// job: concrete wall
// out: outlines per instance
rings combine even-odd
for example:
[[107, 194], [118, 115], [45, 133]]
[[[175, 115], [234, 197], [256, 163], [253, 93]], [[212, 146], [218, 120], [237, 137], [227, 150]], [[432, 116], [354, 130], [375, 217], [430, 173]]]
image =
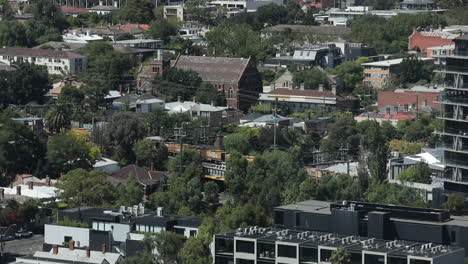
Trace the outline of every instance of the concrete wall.
[[62, 245], [65, 240], [65, 236], [73, 237], [72, 239], [75, 243], [76, 247], [88, 247], [90, 241], [89, 237], [90, 229], [86, 228], [71, 227], [55, 225], [44, 225], [44, 243], [52, 245]]

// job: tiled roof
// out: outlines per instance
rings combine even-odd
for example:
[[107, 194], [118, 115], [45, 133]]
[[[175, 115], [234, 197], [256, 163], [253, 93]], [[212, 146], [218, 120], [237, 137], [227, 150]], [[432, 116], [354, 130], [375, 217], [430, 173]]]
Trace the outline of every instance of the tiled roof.
[[108, 177], [109, 181], [116, 184], [121, 183], [126, 183], [131, 175], [134, 175], [139, 183], [143, 185], [150, 185], [159, 184], [162, 177], [165, 175], [164, 172], [154, 171], [150, 171], [145, 168], [140, 167], [136, 165], [132, 164], [127, 166], [123, 168], [118, 172]]
[[65, 13], [85, 13], [89, 12], [89, 10], [85, 8], [72, 7], [64, 6], [60, 6], [62, 12]]
[[19, 48], [0, 48], [0, 56], [13, 56], [36, 57], [59, 58], [64, 59], [87, 58], [79, 54], [73, 52], [60, 50], [44, 49]]
[[173, 66], [179, 69], [190, 70], [197, 72], [203, 81], [237, 83], [241, 77], [251, 58], [238, 58], [216, 57], [194, 56], [181, 56], [173, 62]]
[[270, 92], [269, 94], [283, 95], [301, 96], [322, 97], [335, 97], [337, 96], [330, 91], [323, 91], [307, 89], [302, 90], [296, 89], [291, 89], [279, 88], [281, 89], [276, 89]]
[[441, 105], [436, 102], [440, 94], [439, 92], [415, 92], [411, 91], [397, 92], [383, 91], [378, 93], [378, 104], [379, 108], [397, 105], [423, 105], [424, 99], [427, 105], [432, 107], [436, 109], [441, 109]]

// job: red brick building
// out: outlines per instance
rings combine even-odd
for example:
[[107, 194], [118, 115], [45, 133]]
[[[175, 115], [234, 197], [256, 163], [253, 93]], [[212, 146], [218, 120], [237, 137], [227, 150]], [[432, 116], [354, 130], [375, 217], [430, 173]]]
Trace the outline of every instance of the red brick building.
[[312, 8], [321, 9], [327, 9], [334, 8], [335, 6], [335, 0], [300, 0], [300, 4], [303, 6], [314, 7]]
[[440, 91], [428, 92], [423, 92], [417, 91], [406, 90], [402, 91], [394, 91], [396, 92], [383, 91], [378, 93], [378, 106], [380, 109], [395, 106], [407, 106], [408, 110], [414, 109], [417, 106], [428, 106], [435, 109], [441, 109], [440, 104], [436, 103], [440, 95]]
[[192, 70], [198, 73], [202, 80], [211, 84], [220, 91], [223, 91], [227, 102], [227, 106], [235, 109], [239, 109], [243, 111], [248, 111], [249, 107], [257, 102], [259, 94], [262, 90], [262, 84], [260, 75], [253, 60], [250, 58], [207, 57], [203, 56], [188, 56], [182, 55], [172, 62], [172, 67], [187, 70]]
[[409, 37], [408, 48], [410, 50], [417, 50], [421, 52], [427, 52], [427, 48], [439, 46], [451, 45], [454, 44], [453, 39], [459, 36], [459, 35], [446, 32], [441, 30], [419, 31], [415, 30]]

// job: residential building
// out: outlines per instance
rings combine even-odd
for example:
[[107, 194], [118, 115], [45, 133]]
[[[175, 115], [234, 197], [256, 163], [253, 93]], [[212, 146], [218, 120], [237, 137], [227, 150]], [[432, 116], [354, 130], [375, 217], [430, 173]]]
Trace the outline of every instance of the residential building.
[[301, 5], [304, 6], [311, 8], [322, 10], [325, 9], [335, 8], [336, 6], [335, 0], [301, 0]]
[[405, 112], [412, 111], [417, 111], [421, 108], [429, 106], [434, 109], [440, 110], [441, 108], [439, 103], [437, 102], [441, 94], [442, 88], [436, 87], [422, 87], [420, 88], [417, 87], [409, 89], [397, 89], [394, 91], [378, 91], [377, 102], [379, 109], [385, 109], [389, 108], [397, 107], [398, 109], [403, 108]]
[[308, 35], [324, 35], [335, 38], [347, 36], [346, 35], [352, 32], [348, 27], [340, 27], [320, 26], [298, 25], [289, 25], [281, 24], [265, 28], [262, 32], [262, 36], [265, 38], [271, 37], [274, 34], [279, 34], [285, 31], [290, 31], [295, 34]]
[[236, 58], [218, 57], [196, 56], [189, 56], [181, 55], [172, 62], [172, 67], [185, 70], [192, 70], [198, 73], [203, 81], [212, 84], [215, 88], [224, 93], [227, 102], [227, 106], [231, 108], [247, 111], [249, 107], [257, 102], [258, 96], [262, 89], [262, 85], [261, 78], [254, 61], [250, 58]]
[[182, 3], [180, 4], [164, 5], [163, 10], [164, 18], [168, 19], [177, 18], [177, 20], [182, 21], [186, 21], [187, 16], [186, 11], [187, 11], [184, 4]]
[[61, 191], [61, 190], [53, 186], [46, 185], [41, 185], [35, 184], [31, 181], [26, 184], [19, 184], [13, 187], [4, 187], [0, 188], [0, 196], [6, 196], [10, 199], [19, 201], [20, 202], [24, 202], [25, 200], [36, 199], [46, 199], [51, 201], [55, 201]]
[[211, 104], [206, 104], [198, 103], [194, 101], [178, 101], [167, 103], [166, 102], [165, 109], [169, 114], [180, 113], [186, 113], [194, 120], [200, 118], [206, 119], [211, 126], [219, 126], [223, 124], [223, 113], [226, 107], [218, 107]]
[[75, 75], [74, 76], [68, 77], [69, 76], [66, 77], [61, 81], [52, 84], [52, 89], [51, 89], [47, 92], [46, 96], [54, 98], [59, 98], [57, 97], [61, 94], [63, 87], [68, 86], [72, 86], [76, 88], [79, 88], [83, 86], [85, 84], [82, 82], [77, 81], [77, 79]]
[[168, 177], [167, 172], [157, 171], [155, 170], [153, 165], [149, 168], [144, 168], [139, 166], [135, 164], [131, 164], [124, 167], [116, 171], [105, 179], [115, 186], [120, 185], [126, 185], [131, 177], [135, 177], [136, 181], [141, 185], [146, 197], [153, 193], [166, 184]]
[[333, 44], [340, 49], [344, 57], [344, 60], [349, 61], [354, 61], [359, 58], [362, 57], [372, 58], [377, 56], [377, 52], [376, 52], [375, 48], [369, 47], [361, 43], [351, 43], [344, 41], [338, 41], [331, 43]]
[[455, 45], [453, 44], [454, 45], [449, 45], [439, 46], [427, 48], [427, 54], [426, 52], [428, 58], [434, 58], [434, 64], [437, 65], [444, 65], [446, 64], [445, 57], [442, 56], [448, 55], [452, 55], [455, 49]]
[[[329, 264], [332, 253], [339, 248], [343, 248], [350, 254], [351, 263], [376, 264], [383, 263], [396, 264], [409, 263], [413, 264], [462, 263], [465, 256], [465, 249], [458, 245], [447, 244], [442, 237], [443, 232], [438, 233], [445, 225], [444, 220], [449, 216], [446, 211], [355, 202], [332, 203], [317, 201], [306, 201], [274, 208], [274, 226], [268, 228], [256, 227], [240, 228], [233, 231], [216, 234], [214, 238], [213, 260], [215, 264], [240, 263], [252, 264], [257, 263], [308, 263]], [[453, 227], [454, 235], [458, 235], [457, 239], [463, 240], [461, 236], [468, 227], [465, 222], [461, 221], [460, 226]], [[464, 229], [462, 233], [457, 227]]]
[[[400, 65], [403, 59], [394, 59], [388, 60], [374, 62], [364, 63], [362, 65], [364, 68], [364, 78], [363, 83], [370, 87], [380, 90], [384, 88], [387, 80], [389, 78], [393, 75], [398, 77], [400, 73]], [[433, 63], [434, 59], [432, 58], [420, 58], [420, 60], [427, 64]]]
[[33, 116], [32, 116], [30, 117], [24, 117], [16, 118], [12, 118], [12, 120], [22, 123], [28, 127], [34, 132], [38, 134], [42, 134], [44, 131], [44, 120], [45, 119]]
[[236, 9], [250, 11], [256, 11], [259, 7], [271, 4], [275, 4], [280, 6], [284, 4], [282, 0], [214, 0], [209, 3], [209, 5], [214, 6], [219, 6], [227, 8], [229, 10]]
[[441, 149], [427, 148], [423, 148], [421, 153], [404, 157], [393, 159], [390, 163], [389, 175], [389, 179], [396, 180], [402, 171], [419, 163], [423, 163], [427, 164], [432, 171], [433, 180], [435, 184], [438, 184], [439, 188], [441, 185], [439, 179], [443, 179], [445, 168], [443, 161], [443, 152]]
[[150, 94], [140, 94], [142, 95], [134, 94], [127, 94], [114, 100], [112, 104], [113, 109], [117, 110], [125, 108], [129, 108], [129, 109], [137, 112], [148, 113], [155, 111], [157, 109], [165, 109], [165, 102], [162, 100], [155, 97]]
[[279, 115], [267, 114], [258, 116], [254, 113], [246, 116], [241, 119], [239, 126], [242, 127], [275, 127], [273, 126], [282, 127], [290, 127], [292, 124], [292, 118], [284, 117]]
[[303, 68], [311, 68], [317, 66], [324, 68], [333, 68], [342, 63], [343, 59], [343, 54], [341, 53], [341, 49], [336, 47], [335, 44], [323, 44], [321, 45], [315, 45], [298, 49], [296, 49], [292, 55], [288, 54], [284, 55], [279, 54], [275, 57], [265, 59], [264, 65], [270, 67], [285, 67], [293, 65], [296, 65]]
[[325, 91], [322, 86], [318, 90], [306, 89], [286, 89], [282, 88], [273, 90], [268, 93], [264, 93], [260, 94], [259, 102], [264, 103], [268, 103], [272, 104], [277, 103], [279, 107], [284, 107], [291, 111], [306, 111], [312, 109], [320, 109], [324, 108], [331, 109], [348, 110], [352, 111], [358, 108], [358, 99], [352, 96], [341, 96], [336, 94], [336, 90], [329, 91]]
[[408, 120], [412, 120], [416, 119], [416, 115], [414, 113], [406, 112], [407, 113], [401, 112], [394, 113], [388, 112], [364, 112], [354, 117], [354, 119], [358, 122], [369, 120], [372, 120], [377, 121], [380, 125], [384, 122], [389, 122], [394, 126], [396, 126], [399, 121]]
[[57, 50], [41, 49], [19, 48], [0, 48], [0, 62], [10, 65], [16, 62], [28, 62], [32, 64], [41, 65], [47, 68], [49, 74], [58, 74], [65, 75], [78, 74], [87, 68], [87, 57], [78, 54], [73, 52]]
[[155, 39], [130, 39], [132, 40], [127, 40], [115, 41], [114, 44], [118, 46], [143, 49], [157, 49], [162, 47], [164, 43], [164, 41], [163, 40]]
[[120, 166], [118, 162], [104, 157], [100, 157], [100, 158], [96, 160], [94, 166], [93, 164], [93, 169], [96, 170], [102, 171], [112, 174], [110, 173], [115, 173], [119, 171], [120, 170]]
[[436, 9], [437, 7], [436, 3], [434, 1], [428, 0], [405, 0], [400, 3], [400, 7], [401, 9], [416, 10], [429, 10]]
[[[135, 255], [144, 250], [143, 240], [144, 236], [142, 233], [155, 233], [163, 231], [174, 232], [188, 238], [192, 236], [196, 236], [198, 232], [198, 227], [202, 224], [203, 218], [196, 216], [182, 216], [166, 215], [163, 208], [158, 208], [157, 212], [147, 212], [142, 204], [131, 207], [122, 207], [116, 210], [103, 208], [89, 207], [72, 208], [58, 211], [57, 218], [61, 222], [64, 218], [68, 221], [82, 223], [85, 227], [74, 227], [63, 225], [59, 225], [62, 223], [45, 225], [44, 230], [44, 239], [43, 250], [48, 251], [56, 245], [62, 245], [73, 240], [77, 248], [89, 248], [95, 251], [100, 251], [104, 245], [109, 252], [117, 252], [126, 257]], [[60, 248], [59, 252], [64, 249]]]
[[96, 13], [99, 15], [105, 15], [116, 12], [120, 11], [119, 4], [119, 2], [114, 0], [114, 4], [112, 5], [103, 5], [103, 1], [101, 0], [99, 1], [99, 5], [89, 8], [89, 12]]
[[[468, 242], [465, 238], [468, 231], [468, 217], [451, 215], [446, 210], [400, 206], [349, 201], [335, 203], [320, 201], [310, 200], [274, 208], [273, 215], [274, 226], [284, 228], [308, 231], [317, 231], [349, 236], [362, 236], [379, 239], [416, 241], [420, 243], [430, 243], [465, 248], [464, 254], [467, 254]], [[455, 261], [442, 263], [464, 263]]]
[[117, 264], [123, 261], [123, 257], [119, 253], [115, 253], [107, 252], [106, 246], [99, 251], [94, 251], [88, 248], [84, 249], [80, 249], [76, 248], [72, 240], [69, 248], [60, 248], [56, 245], [49, 251], [37, 251], [31, 256], [25, 256], [16, 258], [16, 264], [66, 264], [70, 263], [91, 264]]
[[73, 7], [64, 6], [60, 6], [60, 8], [62, 12], [65, 16], [69, 16], [78, 17], [78, 15], [82, 14], [90, 12], [89, 11], [89, 10], [85, 8]]
[[446, 174], [447, 180], [468, 183], [468, 167], [466, 163], [468, 159], [468, 153], [466, 146], [468, 139], [466, 135], [468, 132], [467, 114], [468, 110], [467, 100], [468, 96], [468, 34], [455, 39], [455, 49], [452, 55], [440, 55], [446, 58], [446, 65], [435, 71], [445, 74], [444, 92], [439, 101], [443, 109], [443, 113], [439, 118], [444, 121], [444, 127], [442, 131], [436, 131], [442, 138], [443, 143], [442, 148], [444, 151], [444, 160], [447, 169]]
[[420, 29], [414, 30], [412, 34], [408, 38], [409, 42], [408, 43], [408, 50], [415, 50], [419, 52], [427, 53], [427, 49], [433, 47], [451, 45], [455, 43], [452, 41], [460, 35], [458, 34], [445, 31], [441, 28], [437, 29], [432, 29], [427, 30], [422, 30]]
[[150, 61], [148, 66], [144, 66], [142, 65], [139, 70], [137, 77], [137, 87], [136, 87], [139, 92], [152, 92], [152, 82], [156, 76], [162, 76], [163, 71], [171, 67], [170, 62], [164, 58], [164, 52], [160, 49], [157, 50], [157, 55], [155, 59]]
[[102, 41], [103, 39], [101, 36], [97, 35], [91, 35], [89, 31], [86, 32], [86, 34], [81, 34], [76, 32], [78, 31], [71, 31], [73, 32], [64, 33], [66, 34], [62, 35], [63, 41], [66, 43], [86, 43], [84, 44], [94, 41]]

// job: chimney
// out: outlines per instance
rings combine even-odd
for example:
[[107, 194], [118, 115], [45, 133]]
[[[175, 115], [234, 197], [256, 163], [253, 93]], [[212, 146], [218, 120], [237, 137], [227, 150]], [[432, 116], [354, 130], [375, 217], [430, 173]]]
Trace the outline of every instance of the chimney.
[[181, 102], [181, 96], [177, 96], [177, 102]]
[[69, 243], [69, 248], [70, 250], [74, 250], [75, 248], [75, 241], [74, 240], [70, 240]]
[[91, 250], [89, 247], [87, 248], [86, 249], [86, 257], [90, 258]]
[[220, 150], [222, 150], [223, 146], [223, 140], [224, 138], [222, 134], [218, 134], [216, 137], [216, 139], [214, 145], [215, 149]]
[[335, 96], [337, 94], [336, 87], [336, 85], [332, 85], [331, 88], [332, 86], [332, 92]]
[[17, 195], [21, 195], [21, 187], [19, 184], [16, 189], [17, 190], [16, 193]]
[[51, 180], [49, 176], [46, 177], [46, 182], [47, 186], [51, 186]]
[[99, 2], [99, 6], [103, 6], [103, 1], [101, 0]]
[[58, 255], [58, 245], [53, 245], [53, 252], [51, 252], [55, 255]]
[[159, 61], [163, 61], [164, 59], [164, 57], [163, 50], [159, 49], [157, 51], [157, 60]]
[[214, 101], [211, 101], [211, 106], [214, 106]]
[[31, 190], [33, 190], [34, 186], [34, 182], [30, 181], [29, 183], [28, 181], [28, 188]]
[[3, 188], [1, 188], [0, 191], [0, 198], [3, 199], [4, 199], [4, 192], [5, 192]]
[[304, 83], [300, 83], [300, 90], [304, 90], [305, 83], [304, 85]]
[[157, 210], [157, 216], [159, 217], [163, 217], [164, 215], [164, 211], [163, 207], [158, 207]]
[[196, 96], [193, 97], [193, 102], [196, 103]]
[[321, 93], [322, 92], [324, 91], [324, 85], [323, 84], [319, 84], [318, 89]]
[[107, 245], [106, 244], [102, 244], [101, 248], [102, 254], [105, 254], [107, 251]]
[[422, 106], [427, 106], [427, 100], [425, 99], [423, 100], [422, 101]]
[[154, 162], [151, 162], [150, 165], [150, 171], [154, 171]]
[[114, 7], [117, 8], [118, 8], [118, 2], [116, 1], [114, 1]]

